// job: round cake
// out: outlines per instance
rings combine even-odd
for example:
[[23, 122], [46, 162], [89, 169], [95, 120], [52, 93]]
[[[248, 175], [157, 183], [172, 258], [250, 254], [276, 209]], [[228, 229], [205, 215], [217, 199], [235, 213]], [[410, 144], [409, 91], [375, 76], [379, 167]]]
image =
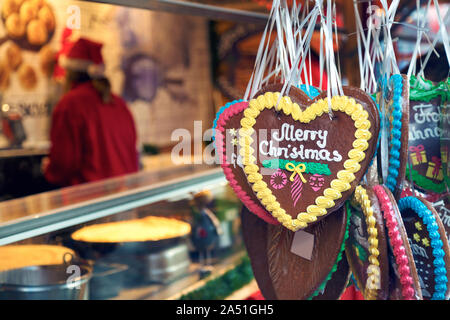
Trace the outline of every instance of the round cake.
[[176, 219], [152, 216], [144, 218], [118, 222], [114, 222], [102, 224], [91, 225], [78, 230], [72, 234], [72, 238], [77, 241], [103, 243], [124, 242], [155, 241], [179, 237], [189, 234], [191, 230], [190, 224]]
[[64, 254], [69, 253], [75, 256], [74, 251], [66, 247], [54, 245], [9, 245], [0, 247], [0, 271], [4, 271], [12, 269], [21, 268], [31, 266], [64, 264]]

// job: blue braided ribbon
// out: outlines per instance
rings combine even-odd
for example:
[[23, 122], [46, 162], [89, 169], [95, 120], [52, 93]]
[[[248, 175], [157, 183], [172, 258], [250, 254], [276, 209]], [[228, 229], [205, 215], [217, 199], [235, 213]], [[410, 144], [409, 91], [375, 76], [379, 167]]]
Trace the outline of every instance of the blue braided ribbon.
[[431, 299], [434, 300], [445, 300], [445, 294], [447, 290], [447, 281], [448, 283], [447, 272], [445, 266], [443, 244], [439, 231], [439, 227], [437, 223], [434, 215], [422, 201], [415, 197], [410, 196], [399, 199], [398, 205], [400, 212], [406, 209], [411, 209], [421, 218], [424, 224], [425, 224], [431, 240], [431, 245], [433, 249], [432, 253], [435, 258], [433, 262], [435, 268], [434, 272], [435, 276], [435, 286], [433, 295]]
[[301, 85], [296, 86], [300, 89], [311, 99], [313, 99], [320, 95], [320, 91], [316, 88], [314, 86], [303, 84], [299, 84]]
[[389, 190], [393, 193], [395, 193], [399, 171], [400, 163], [401, 137], [402, 121], [401, 123], [402, 115], [402, 102], [403, 80], [402, 76], [400, 74], [396, 74], [391, 77], [390, 81], [393, 82], [393, 101], [392, 106], [393, 110], [392, 114], [393, 118], [391, 135], [392, 133], [391, 143], [391, 147], [389, 151], [389, 160], [388, 175], [385, 183]]

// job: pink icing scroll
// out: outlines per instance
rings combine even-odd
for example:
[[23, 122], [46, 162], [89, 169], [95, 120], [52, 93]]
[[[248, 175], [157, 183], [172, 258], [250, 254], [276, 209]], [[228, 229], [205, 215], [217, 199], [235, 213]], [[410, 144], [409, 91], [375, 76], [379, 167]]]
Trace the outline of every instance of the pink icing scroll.
[[268, 223], [275, 225], [281, 224], [277, 220], [258, 203], [252, 200], [250, 196], [244, 191], [235, 178], [229, 163], [226, 160], [226, 155], [224, 133], [224, 127], [229, 119], [233, 116], [245, 110], [248, 106], [248, 102], [239, 102], [231, 105], [226, 109], [222, 113], [219, 117], [216, 128], [216, 149], [221, 161], [221, 166], [228, 181], [231, 187], [242, 202], [250, 211]]
[[405, 248], [400, 233], [393, 206], [384, 188], [380, 185], [375, 185], [373, 189], [380, 203], [381, 209], [382, 210], [388, 231], [389, 239], [394, 255], [400, 277], [400, 281], [402, 285], [402, 295], [405, 300], [415, 300], [415, 291], [413, 287], [413, 280], [409, 266]]

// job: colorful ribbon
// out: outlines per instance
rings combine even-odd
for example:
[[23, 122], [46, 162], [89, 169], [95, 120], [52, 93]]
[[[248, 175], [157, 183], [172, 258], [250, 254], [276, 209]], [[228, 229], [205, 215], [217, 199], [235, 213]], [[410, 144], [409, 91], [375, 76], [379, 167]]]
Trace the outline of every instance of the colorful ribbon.
[[293, 172], [291, 176], [290, 177], [290, 181], [294, 181], [295, 176], [298, 174], [300, 177], [303, 183], [305, 183], [307, 182], [305, 178], [303, 177], [302, 172], [303, 174], [306, 170], [306, 165], [302, 163], [301, 163], [296, 166], [292, 163], [290, 162], [286, 164], [286, 168], [288, 171]]

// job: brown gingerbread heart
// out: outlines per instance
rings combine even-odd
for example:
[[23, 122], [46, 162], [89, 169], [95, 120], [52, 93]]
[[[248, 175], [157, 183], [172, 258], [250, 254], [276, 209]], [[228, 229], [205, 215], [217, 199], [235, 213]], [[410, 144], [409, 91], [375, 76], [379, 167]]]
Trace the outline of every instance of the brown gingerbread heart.
[[402, 198], [398, 201], [398, 206], [401, 213], [406, 232], [411, 246], [415, 263], [419, 277], [423, 299], [426, 300], [447, 300], [450, 296], [450, 286], [448, 283], [448, 277], [450, 274], [450, 248], [441, 219], [433, 207], [428, 201], [421, 197], [410, 196]]
[[[308, 104], [297, 103], [287, 96], [280, 98], [279, 92], [267, 92], [250, 101], [242, 119], [239, 143], [246, 176], [256, 196], [268, 211], [285, 227], [293, 231], [305, 228], [309, 225], [318, 222], [327, 215], [341, 207], [346, 198], [350, 196], [366, 171], [375, 151], [379, 128], [378, 111], [372, 98], [359, 89], [344, 87], [344, 96], [335, 96], [328, 100], [325, 92]], [[333, 118], [328, 113], [331, 106]]]
[[342, 258], [339, 262], [337, 266], [337, 270], [333, 273], [330, 280], [326, 284], [323, 290], [320, 291], [316, 296], [311, 299], [314, 300], [338, 300], [342, 295], [347, 287], [351, 275], [351, 271], [345, 253]]
[[277, 299], [288, 300], [302, 300], [310, 298], [316, 293], [317, 289], [327, 281], [342, 249], [347, 224], [346, 213], [343, 208], [338, 210], [334, 214], [303, 230], [293, 232], [280, 225], [276, 226], [268, 224], [249, 212], [245, 207], [241, 213], [244, 242], [251, 261], [254, 275], [263, 296], [269, 300]]
[[393, 89], [390, 95], [387, 107], [387, 112], [389, 119], [389, 152], [388, 171], [385, 184], [393, 194], [397, 201], [400, 197], [403, 183], [405, 179], [406, 168], [408, 160], [408, 145], [409, 123], [409, 81], [406, 75], [395, 74], [391, 78]]
[[372, 188], [378, 200], [383, 216], [388, 237], [388, 255], [390, 268], [389, 273], [389, 300], [423, 300], [422, 296], [419, 279], [412, 252], [401, 216], [397, 204], [393, 195], [387, 187], [383, 185], [375, 185]]
[[442, 195], [439, 199], [432, 204], [434, 208], [439, 216], [441, 220], [445, 230], [446, 231], [447, 239], [450, 244], [450, 193], [449, 193]]
[[354, 197], [351, 202], [347, 204], [348, 209], [351, 210], [351, 219], [349, 236], [346, 242], [346, 253], [349, 264], [357, 284], [366, 300], [387, 300], [389, 292], [389, 269], [387, 249], [387, 240], [384, 227], [384, 223], [377, 197], [369, 187], [360, 185], [356, 188]]

